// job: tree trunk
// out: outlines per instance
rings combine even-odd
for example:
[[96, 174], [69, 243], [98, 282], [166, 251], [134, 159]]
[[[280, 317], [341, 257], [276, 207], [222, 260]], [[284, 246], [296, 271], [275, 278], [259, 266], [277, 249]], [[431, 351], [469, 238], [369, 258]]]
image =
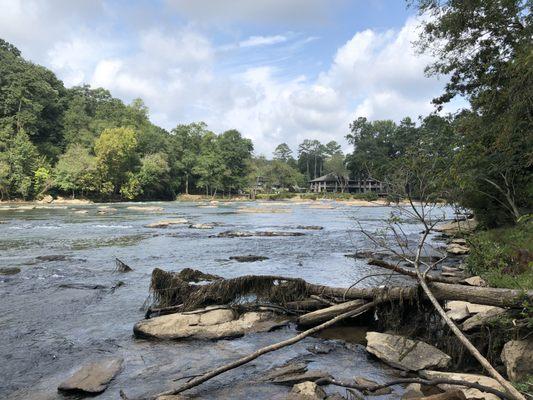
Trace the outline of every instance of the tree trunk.
[[185, 192], [188, 196], [189, 192], [189, 177], [187, 173], [186, 176], [185, 188]]
[[[533, 290], [524, 292], [520, 290], [495, 288], [478, 287], [456, 284], [452, 284], [433, 282], [428, 285], [437, 299], [441, 301], [448, 300], [460, 300], [480, 304], [507, 307], [522, 308], [525, 299], [533, 303]], [[391, 300], [398, 300], [418, 296], [418, 287], [390, 287], [382, 289], [372, 288], [339, 288], [307, 283], [306, 288], [309, 294], [335, 297], [351, 299], [371, 299], [381, 296]]]
[[305, 326], [311, 326], [316, 325], [335, 317], [346, 312], [351, 311], [360, 307], [366, 302], [360, 298], [356, 300], [350, 301], [344, 303], [332, 305], [332, 306], [308, 313], [303, 315], [299, 317], [297, 321], [298, 325]]

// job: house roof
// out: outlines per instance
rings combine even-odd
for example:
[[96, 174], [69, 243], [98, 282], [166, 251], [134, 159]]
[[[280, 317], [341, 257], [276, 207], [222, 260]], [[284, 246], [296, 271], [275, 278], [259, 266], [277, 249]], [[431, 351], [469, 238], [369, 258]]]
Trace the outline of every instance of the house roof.
[[[337, 175], [333, 173], [329, 173], [327, 174], [316, 178], [312, 180], [310, 180], [310, 182], [314, 182], [333, 181], [337, 181]], [[348, 180], [348, 177], [344, 177], [344, 179]]]

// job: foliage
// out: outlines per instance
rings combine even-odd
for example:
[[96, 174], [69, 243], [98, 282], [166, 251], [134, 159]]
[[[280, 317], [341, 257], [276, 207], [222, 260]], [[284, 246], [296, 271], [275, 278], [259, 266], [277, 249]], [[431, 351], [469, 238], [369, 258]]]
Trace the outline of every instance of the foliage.
[[533, 101], [533, 53], [531, 0], [475, 0], [467, 1], [445, 0], [420, 0], [415, 3], [426, 17], [423, 24], [423, 34], [418, 44], [421, 51], [433, 54], [436, 61], [427, 68], [427, 73], [448, 76], [449, 80], [442, 96], [433, 101], [440, 106], [459, 94], [470, 102], [471, 108], [457, 117], [457, 126], [461, 145], [453, 166], [454, 175], [462, 190], [458, 199], [464, 205], [473, 209], [482, 224], [493, 227], [516, 222], [521, 215], [532, 209], [533, 185], [531, 170], [533, 158], [530, 150], [533, 139], [533, 119], [531, 105]]
[[96, 139], [94, 148], [97, 164], [97, 168], [103, 182], [110, 182], [113, 186], [113, 193], [119, 193], [121, 186], [129, 180], [128, 173], [134, 168], [138, 161], [138, 157], [136, 153], [137, 140], [135, 132], [129, 128], [112, 128], [104, 130], [100, 136]]
[[98, 187], [97, 161], [95, 156], [91, 155], [88, 149], [79, 144], [74, 144], [69, 147], [65, 153], [61, 155], [55, 167], [54, 173], [55, 175], [55, 182], [58, 188], [66, 192], [72, 193], [73, 198], [78, 191], [81, 195], [96, 191]]
[[527, 290], [533, 289], [533, 242], [531, 238], [533, 234], [533, 221], [526, 221], [513, 227], [496, 229], [480, 232], [469, 238], [470, 254], [466, 261], [468, 271], [473, 274], [479, 275], [491, 286], [496, 287], [517, 288]]

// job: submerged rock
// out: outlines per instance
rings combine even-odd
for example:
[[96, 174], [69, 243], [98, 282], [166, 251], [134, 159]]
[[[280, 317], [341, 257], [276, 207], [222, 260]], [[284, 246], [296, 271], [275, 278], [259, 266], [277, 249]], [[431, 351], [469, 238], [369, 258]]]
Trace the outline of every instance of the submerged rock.
[[48, 262], [55, 261], [64, 261], [68, 259], [68, 256], [64, 255], [45, 255], [43, 256], [37, 256], [35, 260]]
[[58, 390], [68, 392], [81, 392], [89, 394], [97, 394], [103, 392], [107, 387], [110, 381], [121, 371], [123, 363], [123, 358], [106, 358], [83, 366], [78, 370], [68, 379], [59, 385]]
[[21, 269], [17, 267], [3, 267], [5, 268], [0, 268], [0, 275], [13, 275], [17, 274], [21, 272]]
[[321, 388], [315, 383], [311, 381], [307, 381], [294, 385], [290, 394], [286, 399], [297, 400], [322, 400], [326, 398], [326, 394], [322, 388]]
[[313, 225], [299, 225], [295, 228], [297, 229], [306, 230], [321, 230], [325, 229], [321, 226]]
[[519, 381], [525, 378], [529, 375], [533, 375], [533, 340], [513, 340], [506, 343], [503, 348], [501, 355], [501, 358], [506, 367], [507, 375], [511, 381]]
[[242, 256], [232, 256], [228, 259], [233, 260], [239, 262], [250, 262], [261, 261], [269, 259], [269, 258], [264, 256], [250, 255], [246, 255]]
[[195, 224], [191, 224], [190, 223], [189, 228], [194, 229], [213, 229], [214, 227], [214, 225], [212, 224], [201, 223], [197, 223]]
[[394, 335], [375, 332], [369, 332], [366, 334], [367, 344], [366, 350], [388, 364], [396, 368], [408, 371], [416, 371], [428, 368], [445, 368], [451, 363], [451, 357], [441, 351], [435, 347], [421, 341], [411, 340], [399, 335]]
[[279, 237], [302, 236], [305, 234], [301, 232], [281, 231], [225, 231], [220, 233], [215, 237], [225, 237], [229, 238], [242, 237], [251, 237], [255, 236], [260, 237]]
[[270, 382], [281, 385], [291, 385], [308, 381], [315, 381], [326, 378], [331, 378], [330, 374], [324, 371], [318, 370], [311, 370], [299, 373], [287, 374], [271, 379]]
[[[505, 389], [494, 379], [485, 376], [473, 374], [446, 372], [428, 370], [419, 371], [420, 376], [426, 379], [442, 379], [461, 380], [480, 384], [481, 385], [486, 386], [505, 392]], [[499, 397], [493, 394], [487, 393], [474, 388], [469, 388], [457, 385], [449, 384], [439, 384], [438, 387], [443, 390], [454, 390], [458, 389], [461, 390], [467, 399], [499, 400]]]
[[288, 321], [276, 319], [275, 315], [269, 312], [249, 312], [239, 315], [231, 309], [206, 309], [190, 312], [178, 313], [161, 316], [138, 322], [134, 327], [134, 334], [139, 337], [173, 340], [194, 339], [205, 339], [212, 340], [242, 336], [248, 333], [269, 331], [284, 324]]

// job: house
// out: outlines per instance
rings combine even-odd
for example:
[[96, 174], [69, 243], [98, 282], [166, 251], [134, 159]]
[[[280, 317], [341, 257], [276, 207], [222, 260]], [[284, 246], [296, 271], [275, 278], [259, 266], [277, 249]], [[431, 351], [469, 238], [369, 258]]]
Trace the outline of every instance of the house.
[[314, 193], [329, 192], [363, 193], [375, 193], [379, 195], [384, 195], [387, 193], [386, 189], [386, 185], [382, 182], [371, 178], [356, 180], [351, 179], [347, 176], [341, 177], [334, 173], [330, 173], [316, 178], [308, 182], [310, 185], [309, 190]]

